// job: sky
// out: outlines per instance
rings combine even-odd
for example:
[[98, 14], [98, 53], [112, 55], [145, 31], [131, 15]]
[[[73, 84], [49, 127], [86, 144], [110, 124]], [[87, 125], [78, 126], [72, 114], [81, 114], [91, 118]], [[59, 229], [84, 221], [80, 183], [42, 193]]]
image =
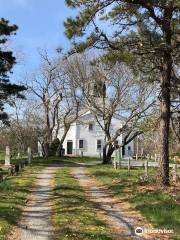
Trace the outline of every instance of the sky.
[[63, 23], [67, 17], [73, 14], [72, 10], [65, 5], [64, 0], [0, 0], [0, 18], [2, 17], [10, 21], [11, 24], [16, 24], [19, 28], [16, 35], [12, 38], [11, 36], [10, 45], [14, 50], [20, 60], [18, 64], [15, 66], [11, 80], [14, 81], [18, 81], [19, 76], [25, 72], [31, 71], [37, 67], [39, 62], [38, 51], [36, 50], [45, 48], [50, 50], [51, 52], [60, 47], [67, 49], [70, 47], [70, 43], [68, 39], [64, 36], [64, 28]]

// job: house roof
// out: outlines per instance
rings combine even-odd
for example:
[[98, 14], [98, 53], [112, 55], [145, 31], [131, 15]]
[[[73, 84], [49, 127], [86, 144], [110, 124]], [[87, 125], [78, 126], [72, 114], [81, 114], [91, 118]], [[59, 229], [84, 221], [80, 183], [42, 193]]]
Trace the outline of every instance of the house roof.
[[[93, 114], [90, 109], [85, 109], [87, 110], [84, 109], [80, 115], [80, 117], [81, 117], [88, 115], [92, 115], [90, 114], [94, 115]], [[113, 117], [119, 120], [126, 120], [127, 118], [123, 116], [116, 114], [114, 114]]]
[[[79, 122], [79, 124], [81, 120], [85, 120], [87, 117], [87, 120], [92, 121], [93, 116], [94, 116], [91, 110], [86, 108], [84, 108], [79, 111], [79, 115], [78, 119], [74, 121], [74, 123]], [[118, 120], [125, 121], [126, 119], [126, 118], [117, 114], [114, 114], [113, 118], [117, 119]], [[69, 120], [70, 119], [74, 117], [74, 114], [73, 114], [69, 116]]]

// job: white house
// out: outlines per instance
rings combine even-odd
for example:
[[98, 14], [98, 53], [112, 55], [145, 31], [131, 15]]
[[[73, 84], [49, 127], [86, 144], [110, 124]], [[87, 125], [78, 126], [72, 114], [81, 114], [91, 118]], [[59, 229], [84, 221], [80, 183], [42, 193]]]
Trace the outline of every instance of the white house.
[[[63, 144], [63, 148], [65, 149], [65, 155], [80, 156], [89, 156], [93, 157], [98, 156], [102, 156], [103, 145], [104, 139], [104, 133], [103, 131], [95, 119], [95, 118], [89, 109], [82, 114], [81, 115], [77, 121], [72, 124], [69, 131], [68, 132]], [[133, 141], [132, 141], [122, 149], [122, 154], [124, 158], [131, 157], [132, 157], [134, 150], [134, 146]], [[113, 117], [112, 121], [111, 130], [112, 133], [116, 131], [120, 126], [123, 122], [123, 117], [121, 120], [117, 115], [117, 118]], [[116, 144], [120, 145], [121, 144], [122, 144], [123, 137], [122, 135], [117, 138], [117, 140]], [[61, 128], [58, 136], [60, 139], [63, 133], [63, 128]]]

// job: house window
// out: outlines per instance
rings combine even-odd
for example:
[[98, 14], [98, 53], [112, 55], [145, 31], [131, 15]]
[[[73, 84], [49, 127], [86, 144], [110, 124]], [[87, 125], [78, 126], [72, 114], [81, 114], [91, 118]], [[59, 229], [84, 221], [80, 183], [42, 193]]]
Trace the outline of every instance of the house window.
[[102, 140], [97, 140], [97, 150], [100, 150], [101, 148], [101, 144], [102, 146], [101, 141]]
[[79, 140], [79, 149], [83, 149], [84, 145], [84, 141], [83, 140]]
[[93, 124], [91, 122], [89, 125], [89, 131], [92, 131], [93, 129]]
[[131, 151], [131, 146], [128, 146], [128, 151]]

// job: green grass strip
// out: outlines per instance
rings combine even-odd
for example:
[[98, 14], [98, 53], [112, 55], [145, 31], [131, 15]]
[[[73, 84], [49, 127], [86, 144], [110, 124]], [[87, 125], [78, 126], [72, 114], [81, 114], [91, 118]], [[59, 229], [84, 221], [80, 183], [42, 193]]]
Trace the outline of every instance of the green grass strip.
[[56, 200], [55, 201], [55, 213], [54, 220], [57, 231], [57, 239], [62, 240], [104, 240], [112, 240], [110, 228], [106, 226], [104, 222], [97, 217], [96, 214], [90, 205], [86, 200], [84, 192], [79, 185], [78, 181], [70, 174], [71, 168], [61, 168], [57, 173], [55, 181], [56, 186], [55, 191]]

